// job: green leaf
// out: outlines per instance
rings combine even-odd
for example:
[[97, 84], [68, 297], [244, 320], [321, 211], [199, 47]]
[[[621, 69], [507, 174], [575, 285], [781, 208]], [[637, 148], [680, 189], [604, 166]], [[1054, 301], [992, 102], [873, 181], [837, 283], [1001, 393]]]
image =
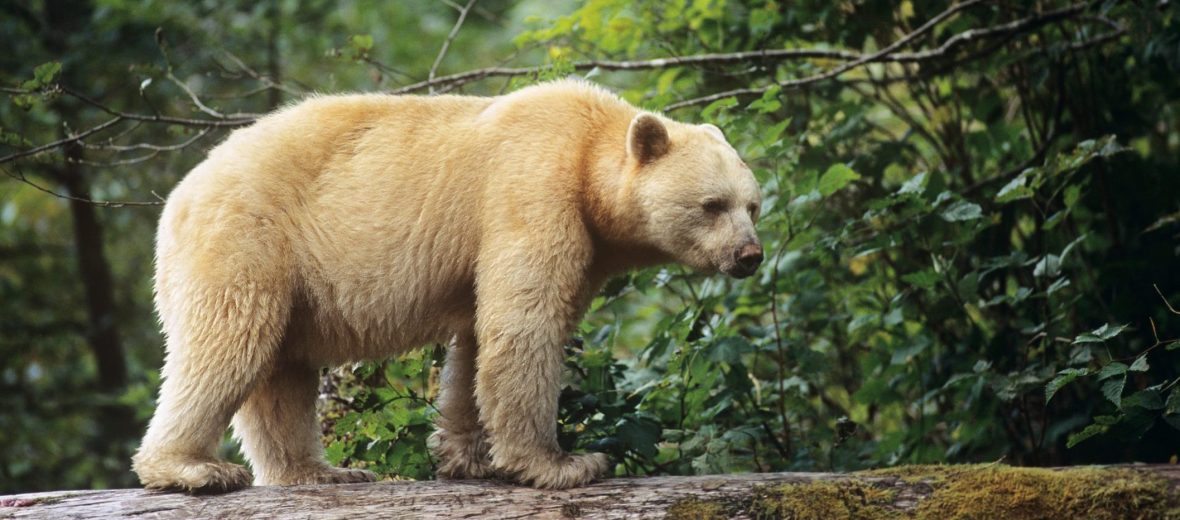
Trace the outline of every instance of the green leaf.
[[1061, 259], [1058, 255], [1047, 254], [1039, 261], [1034, 268], [1034, 276], [1054, 278], [1060, 275], [1061, 271]]
[[768, 127], [762, 132], [761, 141], [768, 146], [773, 144], [778, 141], [782, 133], [790, 123], [791, 119], [784, 119], [784, 120], [772, 126]]
[[1116, 336], [1128, 327], [1128, 324], [1113, 326], [1106, 324], [1091, 332], [1081, 334], [1074, 339], [1073, 344], [1082, 343], [1103, 342]]
[[1101, 369], [1098, 375], [1098, 380], [1104, 380], [1116, 376], [1125, 374], [1128, 369], [1127, 365], [1120, 362], [1113, 362], [1108, 364]]
[[626, 417], [620, 424], [617, 431], [618, 438], [629, 448], [647, 457], [654, 457], [658, 452], [656, 444], [659, 442], [662, 431], [661, 425], [657, 422], [649, 419]]
[[20, 94], [12, 97], [12, 100], [15, 106], [24, 110], [30, 109], [37, 101], [37, 96], [29, 94]]
[[832, 165], [828, 169], [821, 177], [818, 184], [818, 189], [823, 196], [829, 196], [842, 189], [852, 182], [862, 177], [846, 165], [837, 163]]
[[1061, 370], [1056, 377], [1048, 383], [1045, 387], [1046, 403], [1052, 400], [1053, 396], [1063, 387], [1077, 378], [1089, 374], [1089, 369], [1082, 369], [1073, 368]]
[[1135, 393], [1123, 400], [1122, 407], [1125, 409], [1136, 407], [1142, 408], [1148, 410], [1156, 410], [1163, 409], [1165, 406], [1163, 399], [1157, 390], [1144, 390]]
[[1002, 204], [1016, 200], [1033, 197], [1034, 192], [1027, 186], [1028, 177], [1023, 174], [1015, 178], [1000, 189], [995, 198], [995, 201]]
[[672, 68], [665, 71], [658, 77], [656, 88], [657, 94], [663, 94], [670, 89], [680, 73], [681, 69]]
[[737, 105], [738, 103], [737, 98], [731, 96], [710, 103], [701, 113], [701, 118], [704, 120], [709, 121], [713, 120], [713, 115], [717, 112]]
[[330, 463], [334, 465], [340, 465], [346, 456], [346, 447], [345, 443], [341, 441], [332, 442], [325, 451], [325, 456]]
[[[1116, 420], [1110, 421], [1099, 421], [1104, 417], [1094, 417], [1094, 423], [1081, 430], [1081, 432], [1073, 434], [1069, 434], [1069, 438], [1066, 442], [1066, 448], [1073, 448], [1078, 443], [1100, 434], [1106, 433], [1115, 422], [1120, 422]], [[1106, 419], [1111, 419], [1113, 418], [1105, 415]], [[1101, 422], [1109, 422], [1105, 424]]]
[[37, 66], [34, 70], [34, 79], [37, 83], [38, 87], [46, 85], [53, 81], [53, 80], [61, 70], [62, 66], [60, 62], [52, 61]]
[[908, 180], [898, 189], [897, 195], [914, 194], [920, 194], [923, 190], [926, 184], [927, 174], [925, 171], [914, 176]]
[[1126, 378], [1125, 373], [1122, 377], [1114, 378], [1107, 381], [1103, 384], [1101, 390], [1103, 395], [1116, 406], [1121, 408], [1122, 404], [1122, 394], [1125, 384]]
[[929, 269], [907, 274], [901, 277], [903, 281], [924, 289], [928, 289], [932, 288], [941, 280], [940, 276], [930, 269]]
[[1128, 370], [1133, 371], [1144, 372], [1148, 370], [1149, 366], [1146, 355], [1142, 355], [1134, 361]]
[[982, 208], [977, 204], [965, 201], [957, 201], [942, 211], [940, 215], [945, 220], [949, 222], [966, 221], [982, 218]]
[[1180, 414], [1170, 415], [1172, 414], [1163, 416], [1164, 421], [1174, 428], [1180, 431]]
[[1165, 414], [1180, 414], [1180, 385], [1175, 385], [1169, 395], [1165, 407]]
[[1046, 290], [1046, 295], [1050, 296], [1062, 289], [1069, 286], [1071, 283], [1068, 277], [1061, 277], [1054, 281]]
[[367, 34], [362, 35], [353, 35], [350, 40], [351, 46], [362, 54], [368, 52], [373, 48], [374, 40], [372, 36]]
[[739, 336], [729, 336], [723, 338], [708, 346], [707, 351], [710, 360], [716, 362], [723, 362], [732, 365], [740, 363], [742, 355], [753, 350], [753, 348], [746, 339]]
[[760, 99], [753, 101], [747, 106], [747, 110], [755, 111], [761, 114], [765, 114], [774, 112], [780, 109], [782, 105], [778, 98], [782, 88], [774, 84], [771, 88], [764, 92]]
[[1102, 147], [1098, 152], [1099, 155], [1105, 158], [1120, 153], [1132, 151], [1130, 148], [1120, 145], [1116, 140], [1114, 135], [1109, 135], [1104, 138], [1104, 143]]

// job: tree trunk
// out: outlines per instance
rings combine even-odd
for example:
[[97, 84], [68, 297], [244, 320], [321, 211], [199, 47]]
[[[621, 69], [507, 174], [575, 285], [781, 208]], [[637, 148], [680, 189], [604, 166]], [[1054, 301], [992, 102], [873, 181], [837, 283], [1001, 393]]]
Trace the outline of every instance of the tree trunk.
[[139, 490], [56, 492], [0, 497], [0, 518], [296, 518], [307, 519], [332, 518], [742, 518], [1175, 518], [1180, 512], [1180, 465], [1164, 465], [1053, 469], [1014, 468], [998, 465], [916, 466], [848, 474], [822, 473], [785, 473], [608, 479], [588, 486], [565, 491], [545, 491], [493, 481], [437, 481], [252, 488], [219, 496], [199, 496]]
[[[96, 361], [98, 389], [105, 393], [118, 392], [126, 386], [128, 377], [124, 353], [118, 332], [111, 271], [104, 252], [103, 231], [99, 222], [95, 206], [81, 200], [71, 199], [69, 203], [73, 223], [78, 265], [84, 291], [89, 323], [87, 339]], [[68, 147], [66, 151], [66, 162], [54, 173], [69, 195], [78, 199], [92, 199], [89, 185], [76, 163], [80, 155], [76, 147]]]

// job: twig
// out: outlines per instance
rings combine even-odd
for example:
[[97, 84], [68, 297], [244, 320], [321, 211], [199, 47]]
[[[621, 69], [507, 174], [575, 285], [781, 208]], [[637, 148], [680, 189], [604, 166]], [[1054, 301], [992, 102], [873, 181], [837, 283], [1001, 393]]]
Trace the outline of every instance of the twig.
[[251, 78], [262, 83], [264, 89], [277, 89], [290, 95], [297, 96], [302, 95], [303, 92], [293, 89], [266, 76], [260, 74], [248, 65], [241, 59], [227, 50], [222, 53], [229, 60], [242, 72]]
[[924, 24], [878, 52], [858, 58], [850, 62], [830, 70], [800, 79], [780, 81], [767, 86], [736, 89], [676, 102], [665, 107], [665, 111], [706, 104], [729, 97], [761, 95], [775, 85], [783, 89], [800, 89], [824, 81], [836, 78], [840, 75], [853, 69], [870, 63], [883, 61], [914, 62], [932, 61], [947, 55], [968, 42], [986, 37], [1025, 32], [1051, 22], [1075, 15], [1083, 10], [1087, 4], [1080, 3], [1043, 14], [984, 29], [972, 29], [953, 36], [936, 49], [910, 53], [891, 54], [896, 50], [907, 45], [959, 11], [977, 4], [983, 0], [971, 0], [950, 7]]
[[1164, 296], [1156, 284], [1153, 284], [1153, 287], [1164, 303], [1170, 312], [1177, 315], [1180, 315], [1180, 311], [1178, 311], [1172, 307], [1168, 300]]
[[[429, 71], [428, 77], [428, 81], [433, 81], [438, 68], [445, 56], [452, 42], [457, 36], [470, 10], [475, 4], [477, 0], [469, 0], [465, 7], [459, 8], [459, 15], [449, 34], [444, 41]], [[435, 89], [431, 86], [428, 91], [433, 94]]]
[[176, 151], [187, 147], [211, 132], [213, 128], [203, 128], [192, 137], [182, 142], [170, 145], [157, 145], [150, 143], [137, 143], [129, 145], [101, 144], [93, 144], [79, 141], [85, 148], [118, 152], [122, 152], [140, 150], [148, 150], [156, 152]]
[[103, 201], [90, 199], [59, 193], [50, 189], [35, 183], [27, 178], [22, 172], [13, 173], [6, 168], [0, 168], [9, 177], [26, 184], [38, 190], [58, 198], [83, 202], [101, 207], [117, 208], [131, 206], [158, 206], [165, 203], [162, 201]]
[[[802, 59], [824, 59], [844, 61], [843, 65], [810, 77], [777, 83], [784, 88], [802, 89], [825, 80], [836, 80], [844, 84], [881, 83], [874, 79], [839, 80], [840, 74], [869, 63], [924, 63], [943, 58], [956, 49], [972, 41], [1000, 36], [1011, 36], [1034, 29], [1052, 21], [1068, 18], [1084, 11], [1085, 4], [1074, 4], [1061, 9], [983, 29], [971, 29], [952, 36], [935, 49], [912, 52], [895, 52], [955, 13], [983, 1], [971, 0], [953, 6], [882, 50], [869, 55], [843, 50], [785, 49], [727, 53], [717, 53], [632, 61], [589, 60], [572, 63], [573, 70], [639, 71], [714, 64], [771, 63]], [[124, 120], [146, 123], [172, 124], [205, 129], [246, 127], [261, 115], [249, 113], [224, 114], [206, 105], [182, 82], [171, 76], [198, 108], [213, 118], [207, 119], [177, 117], [120, 111], [62, 85], [50, 86], [116, 118], [70, 137], [0, 158], [2, 164], [75, 142]], [[447, 2], [460, 10], [460, 17], [440, 50], [427, 80], [385, 91], [392, 94], [402, 94], [427, 90], [432, 92], [449, 91], [464, 84], [492, 77], [510, 77], [532, 75], [551, 69], [552, 65], [529, 67], [490, 67], [444, 76], [435, 76], [437, 69], [476, 0], [469, 0], [465, 8], [453, 2]], [[706, 103], [729, 96], [763, 94], [770, 86], [733, 90], [699, 98], [683, 100], [664, 107], [667, 111]], [[1089, 16], [1085, 20], [1102, 23], [1116, 29], [1091, 39], [1068, 44], [1071, 50], [1084, 49], [1121, 36], [1126, 30], [1110, 19]], [[291, 94], [300, 93], [275, 82], [255, 71], [230, 52], [223, 54], [242, 72], [263, 84], [264, 88], [275, 88]], [[11, 94], [33, 93], [22, 89], [4, 87], [3, 92]], [[948, 64], [924, 71], [922, 75], [948, 70]], [[979, 58], [983, 53], [975, 52], [959, 63]], [[901, 81], [895, 78], [884, 82]]]
[[89, 97], [63, 85], [56, 85], [62, 92], [78, 99], [85, 103], [116, 117], [128, 120], [171, 124], [194, 127], [218, 127], [233, 128], [250, 125], [258, 118], [263, 114], [241, 113], [226, 119], [201, 119], [165, 116], [156, 114], [150, 115], [131, 113], [115, 110]]
[[406, 80], [417, 81], [417, 78], [406, 72], [377, 60], [366, 54], [366, 55], [359, 57], [360, 60], [373, 66], [382, 72], [394, 74], [405, 78]]
[[[726, 64], [756, 62], [777, 62], [801, 59], [818, 59], [849, 60], [859, 58], [860, 54], [855, 52], [808, 49], [780, 49], [725, 53], [716, 53], [632, 61], [590, 60], [574, 62], [570, 66], [573, 70], [582, 71], [596, 69], [614, 71], [637, 71], [712, 64]], [[492, 77], [512, 77], [534, 75], [552, 69], [551, 65], [523, 67], [489, 67], [438, 77], [388, 90], [389, 94], [405, 94], [442, 86], [457, 86]], [[896, 54], [880, 61], [910, 61], [908, 55]]]
[[77, 134], [26, 150], [0, 157], [0, 164], [4, 164], [12, 161], [77, 142], [86, 137], [99, 132], [117, 124], [126, 119], [117, 115], [114, 118]]
[[[503, 19], [490, 11], [481, 6], [477, 6], [473, 9], [476, 14], [489, 21], [502, 27], [507, 27], [507, 25]], [[456, 10], [461, 10], [463, 7], [451, 0], [439, 0]]]
[[[785, 89], [793, 89], [814, 83], [837, 77], [845, 72], [882, 58], [903, 47], [932, 29], [943, 21], [962, 10], [982, 2], [982, 0], [969, 0], [953, 6], [933, 17], [920, 27], [875, 53], [866, 56], [862, 56], [848, 63], [824, 72], [800, 79], [777, 82], [776, 84]], [[734, 96], [760, 94], [768, 90], [770, 86], [736, 89], [674, 103], [664, 108], [668, 111], [695, 105], [707, 104], [719, 100]]]

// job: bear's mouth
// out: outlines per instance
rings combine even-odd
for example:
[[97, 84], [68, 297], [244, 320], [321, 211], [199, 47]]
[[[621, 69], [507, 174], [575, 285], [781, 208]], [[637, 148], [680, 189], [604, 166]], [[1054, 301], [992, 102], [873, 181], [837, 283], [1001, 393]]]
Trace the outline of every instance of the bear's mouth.
[[744, 265], [734, 262], [720, 267], [721, 272], [735, 279], [743, 279], [751, 276], [757, 272], [758, 268], [758, 264], [750, 265]]

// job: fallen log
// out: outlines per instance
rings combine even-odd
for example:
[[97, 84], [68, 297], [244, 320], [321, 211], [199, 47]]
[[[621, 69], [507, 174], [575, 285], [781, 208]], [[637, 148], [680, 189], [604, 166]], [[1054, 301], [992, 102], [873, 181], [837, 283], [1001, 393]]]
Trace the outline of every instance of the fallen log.
[[228, 494], [198, 496], [137, 489], [37, 493], [0, 497], [0, 518], [303, 518], [662, 518], [679, 519], [758, 518], [1180, 518], [1180, 465], [1138, 465], [1042, 469], [992, 465], [912, 466], [853, 473], [773, 473], [678, 477], [614, 478], [569, 491], [544, 491], [493, 481], [399, 481], [364, 484], [256, 487]]

